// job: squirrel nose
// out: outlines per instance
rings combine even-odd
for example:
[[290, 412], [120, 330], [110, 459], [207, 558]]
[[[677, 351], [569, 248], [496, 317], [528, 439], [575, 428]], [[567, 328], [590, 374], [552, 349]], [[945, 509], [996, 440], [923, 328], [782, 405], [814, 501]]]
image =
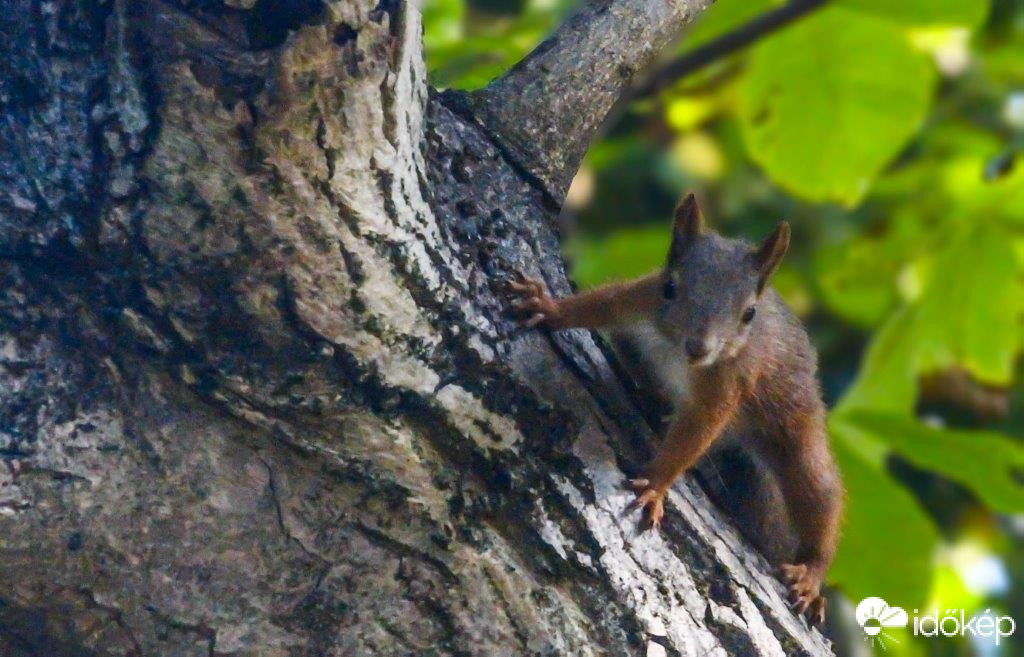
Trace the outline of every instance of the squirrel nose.
[[684, 348], [691, 361], [696, 361], [708, 354], [708, 350], [704, 341], [692, 338], [687, 338], [684, 342]]

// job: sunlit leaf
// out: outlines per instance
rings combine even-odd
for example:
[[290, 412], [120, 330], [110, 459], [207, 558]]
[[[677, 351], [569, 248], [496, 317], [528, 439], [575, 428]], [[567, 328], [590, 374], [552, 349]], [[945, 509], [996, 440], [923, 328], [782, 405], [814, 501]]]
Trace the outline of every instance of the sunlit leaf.
[[880, 596], [896, 605], [912, 607], [924, 601], [930, 587], [933, 555], [938, 541], [938, 533], [933, 523], [909, 492], [886, 474], [883, 462], [863, 454], [863, 436], [843, 422], [833, 421], [830, 425], [833, 449], [841, 470], [846, 490], [846, 508], [842, 541], [834, 564], [829, 573], [829, 580], [855, 601], [870, 596]]
[[898, 301], [895, 284], [899, 269], [903, 262], [905, 254], [885, 249], [886, 244], [876, 239], [861, 238], [842, 242], [819, 249], [816, 253], [814, 261], [817, 284], [823, 299], [830, 309], [845, 320], [862, 327], [873, 327], [883, 320]]
[[599, 238], [576, 238], [566, 245], [567, 253], [574, 264], [573, 277], [580, 286], [589, 287], [611, 280], [621, 280], [645, 274], [664, 265], [669, 245], [670, 234], [667, 224], [621, 230]]
[[858, 377], [840, 403], [843, 408], [863, 408], [910, 415], [917, 401], [917, 375], [960, 366], [981, 382], [1003, 386], [1012, 380], [1014, 360], [1019, 348], [1019, 321], [1024, 308], [1013, 241], [994, 225], [965, 231], [941, 253], [931, 268], [931, 275], [919, 299], [892, 316], [877, 333], [868, 349]]
[[469, 89], [482, 87], [512, 66], [550, 34], [567, 8], [564, 2], [545, 3], [529, 2], [522, 14], [509, 18], [474, 19], [466, 10], [464, 0], [428, 0], [424, 5], [424, 14], [426, 61], [430, 71], [431, 81], [435, 86]]
[[778, 0], [718, 0], [706, 9], [688, 29], [682, 44], [683, 50], [688, 50], [733, 30], [741, 25], [782, 3]]
[[929, 106], [935, 72], [925, 58], [911, 47], [902, 31], [891, 22], [856, 10], [826, 8], [761, 43], [753, 50], [741, 90], [740, 111], [744, 137], [752, 157], [780, 184], [811, 201], [835, 200], [849, 205], [859, 201], [875, 177], [920, 128]]
[[676, 130], [683, 131], [692, 130], [713, 116], [720, 109], [713, 97], [687, 96], [679, 96], [667, 101], [665, 116], [667, 123]]
[[907, 25], [920, 26], [956, 26], [973, 27], [979, 25], [987, 15], [989, 3], [985, 0], [839, 0], [839, 6], [855, 9]]
[[[1024, 226], [1024, 159], [1019, 155], [1010, 163], [1011, 169], [1002, 175], [990, 180], [985, 177], [987, 158], [977, 157], [964, 157], [952, 158], [943, 169], [943, 183], [951, 197], [957, 198], [957, 205], [953, 210], [968, 220], [981, 220], [990, 221], [996, 218], [1001, 218], [1009, 222]], [[989, 151], [990, 156], [996, 151]]]
[[1017, 265], [1012, 243], [1003, 231], [983, 227], [969, 232], [954, 242], [936, 263], [926, 291], [922, 296], [916, 321], [918, 369], [925, 372], [945, 369], [955, 364], [963, 367], [981, 382], [1003, 386], [1011, 381], [1017, 346], [1017, 325], [1023, 308], [1018, 294]]
[[1018, 513], [1024, 510], [1024, 446], [1008, 437], [995, 432], [958, 430], [929, 427], [914, 419], [901, 416], [862, 412], [844, 415], [843, 420], [853, 423], [890, 447], [896, 452], [920, 468], [931, 470], [961, 484], [976, 494], [981, 501], [993, 510], [1006, 513]]
[[868, 348], [856, 380], [840, 401], [840, 408], [865, 408], [906, 414], [912, 412], [918, 392], [916, 354], [913, 330], [915, 315], [911, 308], [903, 308], [891, 317], [875, 334]]
[[723, 153], [719, 146], [717, 141], [709, 137], [705, 132], [695, 131], [680, 136], [674, 143], [671, 154], [674, 163], [688, 174], [698, 179], [705, 181], [720, 179], [727, 169], [727, 164]]

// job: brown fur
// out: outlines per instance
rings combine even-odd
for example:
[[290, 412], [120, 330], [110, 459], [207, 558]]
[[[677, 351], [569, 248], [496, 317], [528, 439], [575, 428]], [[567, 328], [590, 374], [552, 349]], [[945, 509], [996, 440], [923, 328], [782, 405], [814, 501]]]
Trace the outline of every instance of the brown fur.
[[841, 481], [827, 444], [825, 409], [816, 378], [816, 356], [804, 330], [768, 282], [788, 247], [789, 229], [784, 223], [757, 248], [707, 232], [692, 194], [677, 209], [670, 252], [666, 269], [633, 281], [614, 284], [555, 301], [538, 281], [523, 278], [511, 287], [519, 298], [513, 308], [530, 315], [527, 324], [557, 328], [613, 328], [613, 340], [638, 378], [652, 393], [673, 403], [676, 413], [644, 477], [629, 482], [638, 494], [633, 506], [644, 509], [646, 520], [656, 528], [662, 520], [664, 495], [678, 476], [694, 466], [723, 433], [737, 434], [774, 475], [776, 487], [785, 501], [790, 526], [776, 529], [795, 533], [796, 549], [782, 569], [795, 608], [819, 623], [824, 619], [824, 598], [819, 594], [823, 578], [834, 556], [839, 534], [843, 495]]

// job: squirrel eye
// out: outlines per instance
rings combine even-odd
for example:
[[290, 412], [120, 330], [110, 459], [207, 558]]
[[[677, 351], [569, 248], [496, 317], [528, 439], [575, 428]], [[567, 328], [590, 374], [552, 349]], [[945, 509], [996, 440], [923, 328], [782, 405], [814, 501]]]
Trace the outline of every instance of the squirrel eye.
[[676, 285], [673, 279], [667, 279], [663, 284], [661, 292], [664, 299], [670, 300], [675, 298], [676, 294]]
[[742, 323], [746, 324], [750, 323], [753, 319], [755, 315], [756, 311], [755, 307], [751, 306], [746, 309], [743, 313], [741, 317]]

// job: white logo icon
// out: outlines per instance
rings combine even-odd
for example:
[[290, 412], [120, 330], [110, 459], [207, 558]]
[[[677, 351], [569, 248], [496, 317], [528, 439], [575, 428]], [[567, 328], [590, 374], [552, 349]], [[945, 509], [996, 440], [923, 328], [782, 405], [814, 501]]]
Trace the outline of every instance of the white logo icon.
[[885, 632], [883, 628], [906, 627], [909, 621], [908, 613], [900, 607], [891, 607], [883, 599], [876, 597], [869, 597], [861, 601], [858, 605], [855, 613], [857, 621], [862, 627], [866, 635], [865, 639], [873, 646], [877, 643], [884, 651], [885, 647], [884, 640], [888, 639], [898, 644], [897, 640]]

